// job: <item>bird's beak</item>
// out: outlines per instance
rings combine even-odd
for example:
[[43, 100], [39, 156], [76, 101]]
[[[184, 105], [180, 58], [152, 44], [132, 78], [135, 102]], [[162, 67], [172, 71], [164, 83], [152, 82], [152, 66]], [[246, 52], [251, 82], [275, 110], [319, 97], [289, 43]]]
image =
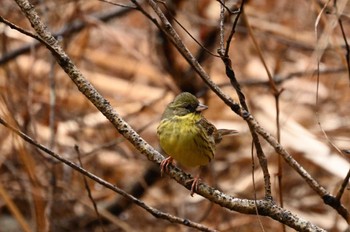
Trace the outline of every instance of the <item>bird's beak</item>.
[[205, 105], [201, 103], [200, 102], [196, 109], [197, 112], [200, 112], [205, 110], [208, 109], [208, 106]]

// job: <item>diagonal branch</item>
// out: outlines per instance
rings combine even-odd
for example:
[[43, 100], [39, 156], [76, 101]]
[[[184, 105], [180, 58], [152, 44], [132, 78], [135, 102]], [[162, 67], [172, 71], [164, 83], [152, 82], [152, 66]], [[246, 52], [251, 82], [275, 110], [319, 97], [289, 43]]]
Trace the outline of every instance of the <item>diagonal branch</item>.
[[167, 213], [162, 212], [154, 208], [147, 205], [146, 203], [131, 195], [114, 185], [95, 175], [78, 165], [71, 161], [66, 159], [62, 156], [54, 152], [48, 148], [38, 143], [30, 137], [9, 124], [0, 117], [0, 123], [16, 134], [20, 137], [25, 141], [31, 144], [52, 157], [67, 165], [84, 176], [89, 178], [100, 184], [105, 187], [117, 193], [126, 198], [135, 204], [144, 209], [157, 218], [164, 219], [174, 223], [184, 224], [184, 225], [204, 231], [213, 232], [217, 230], [211, 229], [187, 219], [180, 218]]
[[[346, 208], [333, 196], [310, 175], [282, 146], [274, 137], [263, 128], [259, 124], [253, 116], [246, 110], [242, 108], [239, 104], [235, 102], [229, 97], [211, 80], [209, 76], [184, 44], [180, 37], [164, 15], [156, 2], [152, 0], [148, 0], [147, 2], [158, 16], [162, 24], [158, 23], [153, 17], [151, 21], [155, 22], [156, 26], [166, 34], [178, 50], [194, 69], [202, 79], [220, 98], [227, 105], [238, 115], [244, 119], [248, 124], [251, 127], [271, 145], [279, 155], [283, 157], [287, 164], [291, 166], [306, 182], [324, 201], [327, 204], [334, 208], [349, 224], [350, 220], [350, 215]], [[131, 0], [132, 2], [137, 3], [135, 0]]]
[[[232, 28], [226, 43], [226, 48], [219, 48], [218, 52], [224, 64], [225, 64], [226, 74], [229, 79], [231, 84], [234, 88], [238, 96], [241, 105], [245, 111], [249, 112], [244, 93], [242, 91], [239, 83], [236, 78], [235, 73], [232, 67], [232, 63], [228, 53], [235, 30], [240, 16], [243, 12], [243, 8], [246, 1], [242, 1], [238, 11], [238, 13], [233, 23]], [[262, 148], [258, 135], [252, 126], [248, 123], [249, 128], [252, 136], [252, 140], [254, 145], [256, 149], [258, 159], [264, 176], [265, 192], [265, 198], [272, 201], [271, 186], [270, 175], [268, 170], [267, 159]], [[221, 34], [224, 35], [223, 31]]]
[[[68, 75], [78, 88], [114, 126], [130, 143], [150, 160], [158, 164], [165, 158], [152, 147], [133, 130], [113, 108], [107, 100], [102, 97], [97, 91], [84, 77], [71, 60], [59, 45], [56, 39], [54, 38], [40, 19], [33, 6], [26, 0], [16, 0], [22, 11], [29, 20], [32, 26], [56, 59], [58, 63]], [[324, 231], [324, 230], [293, 214], [289, 211], [277, 206], [273, 202], [264, 200], [250, 200], [235, 198], [223, 193], [202, 183], [198, 187], [198, 193], [215, 203], [232, 210], [248, 214], [256, 214], [257, 207], [259, 215], [268, 216], [293, 228], [300, 231]], [[189, 189], [191, 184], [189, 181], [191, 177], [177, 168], [171, 166], [169, 169], [170, 174], [173, 178], [184, 186]], [[221, 95], [234, 111], [239, 113], [246, 120], [255, 122], [254, 118], [250, 117], [249, 113], [241, 109], [239, 105], [222, 93], [220, 89], [216, 86], [216, 92], [220, 93]], [[108, 186], [108, 188], [113, 189], [113, 185], [81, 169], [80, 167], [72, 165], [76, 170], [80, 169], [84, 175], [100, 183], [104, 182], [104, 186]], [[135, 203], [139, 201], [137, 198], [132, 198]], [[67, 164], [75, 164], [69, 161]]]
[[[36, 41], [23, 46], [22, 46], [2, 55], [0, 58], [0, 66], [14, 59], [19, 56], [30, 52], [31, 49], [36, 48], [44, 44], [40, 42]], [[101, 13], [88, 15], [87, 18], [92, 17], [104, 22], [106, 22], [119, 17], [123, 16], [133, 9], [125, 7], [121, 9], [119, 7], [113, 9], [107, 10]], [[68, 35], [72, 35], [82, 30], [88, 26], [88, 23], [81, 20], [77, 20], [65, 25], [62, 29], [52, 35], [56, 38], [60, 37], [64, 37]]]
[[[209, 188], [211, 195], [206, 197], [209, 199], [224, 207], [248, 214], [255, 214], [257, 208], [259, 215], [268, 216], [285, 224], [291, 226], [291, 227], [300, 231], [315, 231], [324, 232], [326, 231], [296, 216], [289, 211], [277, 206], [270, 201], [262, 200], [246, 200], [232, 197], [224, 194], [213, 188]], [[182, 224], [205, 231], [215, 231], [200, 224], [195, 223], [187, 219], [180, 218], [163, 212], [161, 212], [154, 208], [147, 205], [142, 201], [126, 192], [114, 185], [93, 174], [71, 161], [66, 159], [42, 145], [33, 140], [33, 139], [9, 124], [0, 117], [0, 124], [6, 127], [19, 136], [25, 141], [35, 146], [47, 154], [72, 168], [87, 177], [95, 181], [105, 187], [113, 191], [118, 193], [149, 212], [150, 213], [157, 218], [165, 219], [171, 222]]]

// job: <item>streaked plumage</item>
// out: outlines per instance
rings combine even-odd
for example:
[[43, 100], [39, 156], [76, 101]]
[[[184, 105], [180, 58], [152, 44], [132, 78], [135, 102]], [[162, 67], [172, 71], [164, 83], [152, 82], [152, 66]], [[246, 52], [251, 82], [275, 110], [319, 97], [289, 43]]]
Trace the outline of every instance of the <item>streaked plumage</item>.
[[[184, 166], [191, 167], [202, 166], [207, 164], [214, 158], [215, 150], [215, 144], [220, 142], [223, 135], [235, 134], [238, 132], [234, 130], [218, 129], [204, 118], [201, 113], [204, 110], [208, 108], [208, 107], [200, 103], [195, 96], [187, 92], [183, 92], [176, 97], [173, 102], [169, 103], [164, 112], [160, 123], [157, 129], [160, 145], [169, 157], [161, 163], [161, 171], [163, 172], [172, 161], [174, 159]], [[195, 179], [192, 185], [191, 193], [192, 195], [198, 180]]]
[[[213, 159], [215, 152], [215, 141], [213, 135], [215, 128], [209, 123], [198, 113], [191, 113], [181, 116], [175, 115], [169, 118], [166, 118], [162, 120], [158, 128], [158, 135], [160, 140], [160, 144], [163, 150], [170, 156], [185, 166], [192, 167], [206, 165]], [[208, 124], [208, 126], [203, 126], [200, 124]]]

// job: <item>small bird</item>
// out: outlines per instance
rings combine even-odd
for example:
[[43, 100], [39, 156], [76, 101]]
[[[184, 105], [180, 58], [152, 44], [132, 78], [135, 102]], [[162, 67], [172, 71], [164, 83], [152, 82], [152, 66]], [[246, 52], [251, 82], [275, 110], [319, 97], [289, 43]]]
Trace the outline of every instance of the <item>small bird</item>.
[[[228, 135], [232, 135], [238, 133], [236, 130], [218, 129], [212, 124], [201, 114], [203, 110], [209, 108], [205, 105], [200, 103], [196, 97], [190, 93], [184, 92], [175, 97], [174, 101], [168, 104], [164, 112], [160, 123], [157, 129], [160, 145], [165, 152], [165, 153], [170, 156], [161, 162], [161, 173], [163, 173], [174, 159], [184, 166], [187, 167], [194, 167], [207, 165], [214, 157], [215, 151], [215, 145], [221, 141], [223, 136]], [[198, 186], [199, 176], [198, 176], [193, 179], [191, 190], [191, 197]]]

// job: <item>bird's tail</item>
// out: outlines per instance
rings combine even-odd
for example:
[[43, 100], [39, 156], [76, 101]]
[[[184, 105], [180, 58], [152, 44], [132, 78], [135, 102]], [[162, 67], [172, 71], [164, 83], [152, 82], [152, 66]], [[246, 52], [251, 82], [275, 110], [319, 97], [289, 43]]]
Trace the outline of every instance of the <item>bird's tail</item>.
[[237, 134], [238, 132], [237, 130], [227, 129], [218, 129], [216, 135], [214, 136], [215, 138], [215, 143], [219, 143], [222, 139], [223, 136], [231, 136]]
[[218, 129], [218, 133], [222, 136], [234, 135], [238, 133], [238, 132], [237, 130], [227, 129]]

